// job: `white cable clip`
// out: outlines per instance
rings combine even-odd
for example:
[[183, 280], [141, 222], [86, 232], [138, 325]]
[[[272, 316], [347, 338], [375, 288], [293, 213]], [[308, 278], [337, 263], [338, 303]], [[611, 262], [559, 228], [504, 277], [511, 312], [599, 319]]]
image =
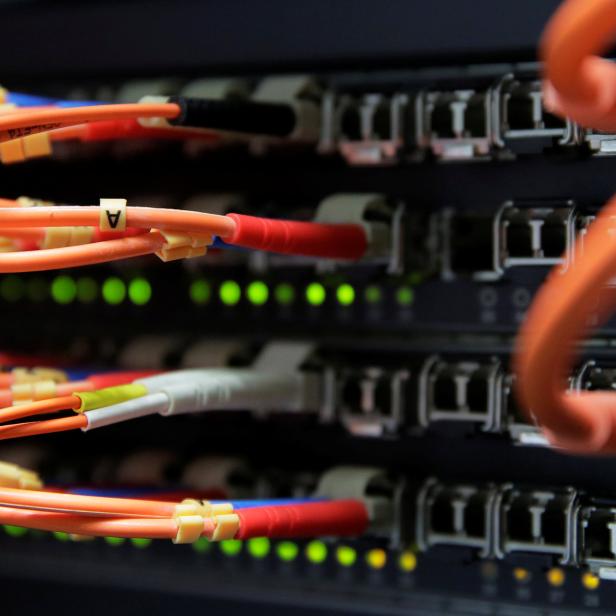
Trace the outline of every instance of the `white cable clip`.
[[100, 208], [99, 227], [101, 231], [121, 232], [126, 230], [126, 209], [127, 199], [100, 198]]
[[165, 240], [165, 244], [155, 253], [162, 261], [166, 262], [174, 260], [204, 256], [207, 252], [207, 247], [213, 243], [213, 234], [187, 233], [158, 230]]

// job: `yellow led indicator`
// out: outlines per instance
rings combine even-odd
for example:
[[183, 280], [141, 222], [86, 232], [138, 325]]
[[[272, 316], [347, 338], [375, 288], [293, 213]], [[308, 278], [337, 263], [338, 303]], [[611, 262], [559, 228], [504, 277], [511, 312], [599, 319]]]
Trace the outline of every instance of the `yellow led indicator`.
[[365, 556], [367, 565], [371, 568], [377, 570], [383, 569], [387, 562], [387, 553], [384, 549], [376, 548], [368, 551]]
[[498, 577], [499, 571], [498, 567], [495, 562], [491, 561], [486, 561], [482, 563], [480, 569], [482, 577], [489, 580], [494, 580]]
[[412, 551], [408, 551], [408, 550], [401, 553], [399, 557], [398, 563], [401, 570], [405, 572], [411, 572], [415, 570], [417, 566], [417, 557]]
[[547, 580], [550, 585], [556, 587], [561, 587], [565, 582], [565, 574], [563, 570], [555, 567], [549, 570], [546, 575]]
[[323, 563], [326, 559], [328, 550], [326, 545], [321, 541], [315, 540], [307, 544], [305, 552], [307, 560], [313, 564], [319, 564]]
[[349, 567], [355, 564], [357, 557], [356, 550], [349, 546], [338, 546], [336, 552], [336, 558], [339, 564], [345, 567]]
[[530, 579], [530, 572], [526, 569], [522, 567], [515, 567], [513, 570], [513, 576], [515, 580], [521, 583], [528, 582]]
[[599, 587], [600, 583], [600, 578], [596, 575], [589, 571], [582, 574], [582, 583], [585, 589], [590, 590], [595, 590]]

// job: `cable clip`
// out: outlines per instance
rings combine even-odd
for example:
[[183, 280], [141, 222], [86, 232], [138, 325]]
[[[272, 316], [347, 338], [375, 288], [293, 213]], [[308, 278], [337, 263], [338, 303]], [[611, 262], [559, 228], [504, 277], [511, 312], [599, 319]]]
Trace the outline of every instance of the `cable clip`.
[[43, 487], [43, 483], [37, 473], [21, 467], [15, 464], [0, 461], [0, 486], [5, 487], [17, 488], [29, 490], [39, 490]]
[[213, 518], [216, 523], [215, 529], [212, 535], [212, 541], [221, 541], [230, 539], [234, 539], [239, 529], [240, 523], [239, 515], [233, 513], [216, 516], [217, 517]]
[[52, 150], [50, 138], [48, 133], [42, 132], [18, 138], [0, 143], [0, 161], [4, 164], [9, 164], [23, 162], [29, 159], [48, 156], [52, 155]]
[[34, 383], [42, 381], [51, 380], [57, 383], [63, 383], [68, 381], [68, 375], [63, 371], [58, 369], [45, 367], [37, 367], [29, 369], [20, 367], [18, 367], [11, 370], [12, 378], [14, 384], [25, 383]]
[[16, 383], [11, 388], [11, 393], [14, 405], [23, 404], [55, 397], [57, 390], [57, 382], [51, 379], [44, 380], [28, 383]]
[[122, 232], [126, 230], [126, 209], [127, 199], [104, 198], [100, 198], [100, 208], [99, 227], [101, 231], [110, 232]]
[[164, 262], [181, 259], [198, 257], [203, 256], [207, 253], [207, 247], [213, 243], [213, 234], [190, 234], [173, 231], [167, 231], [157, 230], [165, 238], [165, 243], [155, 254]]
[[94, 233], [94, 228], [85, 226], [73, 226], [69, 227], [49, 227], [45, 229], [45, 235], [40, 247], [41, 249], [62, 248], [69, 246], [74, 246], [87, 244], [91, 243]]
[[26, 196], [20, 196], [16, 199], [18, 207], [51, 207], [56, 205], [56, 203], [51, 201], [47, 201]]

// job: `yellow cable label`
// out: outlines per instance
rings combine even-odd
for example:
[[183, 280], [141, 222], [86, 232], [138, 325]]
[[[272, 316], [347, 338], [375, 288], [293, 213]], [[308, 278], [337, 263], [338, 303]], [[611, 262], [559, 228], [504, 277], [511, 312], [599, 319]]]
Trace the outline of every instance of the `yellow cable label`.
[[120, 232], [126, 230], [126, 209], [127, 199], [120, 199], [100, 198], [100, 206], [99, 227], [101, 231], [115, 231]]
[[81, 400], [81, 406], [76, 410], [77, 414], [109, 406], [126, 401], [144, 396], [149, 392], [144, 385], [138, 384], [126, 384], [88, 392], [76, 392], [73, 394]]

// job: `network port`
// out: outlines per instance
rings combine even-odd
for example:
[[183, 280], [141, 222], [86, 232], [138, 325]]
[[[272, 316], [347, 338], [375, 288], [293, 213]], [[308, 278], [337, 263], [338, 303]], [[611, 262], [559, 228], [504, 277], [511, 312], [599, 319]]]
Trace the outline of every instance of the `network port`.
[[419, 144], [431, 150], [435, 157], [444, 160], [463, 160], [487, 157], [491, 150], [490, 114], [491, 110], [491, 91], [457, 90], [449, 92], [422, 92], [419, 97], [420, 111]]
[[559, 558], [560, 564], [567, 564], [573, 560], [573, 536], [575, 524], [573, 515], [577, 501], [576, 491], [569, 489], [557, 491], [545, 490], [521, 490], [511, 486], [505, 486], [499, 494], [496, 501], [494, 526], [495, 534], [495, 556], [502, 558], [511, 553], [522, 552], [552, 555]]
[[508, 432], [513, 440], [522, 445], [547, 446], [548, 442], [541, 430], [537, 427], [533, 421], [533, 417], [531, 412], [525, 412], [520, 406], [514, 390], [515, 375], [509, 373], [502, 381], [502, 407], [503, 412], [500, 425]]
[[494, 104], [493, 113], [495, 142], [499, 147], [507, 149], [516, 154], [538, 153], [556, 146], [576, 145], [579, 140], [577, 127], [571, 121], [562, 119], [548, 112], [543, 106], [541, 82], [538, 80], [522, 81], [509, 74], [504, 77], [494, 90]]
[[571, 382], [571, 386], [573, 390], [578, 391], [616, 390], [616, 368], [600, 364], [594, 360], [590, 360], [584, 364], [573, 378]]
[[378, 368], [367, 368], [365, 369], [344, 371], [339, 376], [337, 386], [337, 405], [341, 421], [347, 430], [352, 434], [364, 436], [380, 436], [395, 433], [402, 424], [406, 390], [410, 374], [406, 370], [388, 371]]
[[580, 562], [587, 565], [592, 569], [603, 571], [614, 580], [616, 575], [616, 508], [607, 506], [597, 506], [584, 507], [581, 511], [579, 517], [578, 546]]
[[496, 491], [492, 486], [483, 487], [470, 485], [446, 485], [430, 478], [418, 493], [416, 504], [416, 540], [420, 549], [425, 551], [436, 545], [449, 545], [479, 549], [481, 557], [490, 555], [492, 547], [492, 512]]
[[404, 140], [404, 125], [409, 97], [405, 94], [400, 93], [390, 96], [379, 94], [366, 94], [357, 98], [344, 95], [337, 100], [332, 99], [328, 109], [327, 104], [324, 108], [325, 118], [324, 124], [332, 126], [322, 137], [320, 149], [324, 151], [337, 148], [350, 165], [376, 165], [391, 164], [397, 161], [399, 152]]
[[519, 266], [551, 266], [561, 264], [564, 272], [572, 261], [575, 238], [578, 230], [578, 215], [575, 205], [571, 200], [556, 204], [522, 207], [512, 202], [505, 203], [495, 218], [494, 259], [494, 271], [501, 276], [507, 268]]
[[491, 431], [497, 427], [497, 419], [500, 415], [500, 410], [503, 373], [499, 361], [495, 359], [483, 363], [472, 361], [446, 361], [436, 356], [431, 356], [424, 364], [420, 372], [418, 390], [418, 423], [425, 428], [432, 426], [436, 421], [463, 422], [478, 426], [485, 431]]

